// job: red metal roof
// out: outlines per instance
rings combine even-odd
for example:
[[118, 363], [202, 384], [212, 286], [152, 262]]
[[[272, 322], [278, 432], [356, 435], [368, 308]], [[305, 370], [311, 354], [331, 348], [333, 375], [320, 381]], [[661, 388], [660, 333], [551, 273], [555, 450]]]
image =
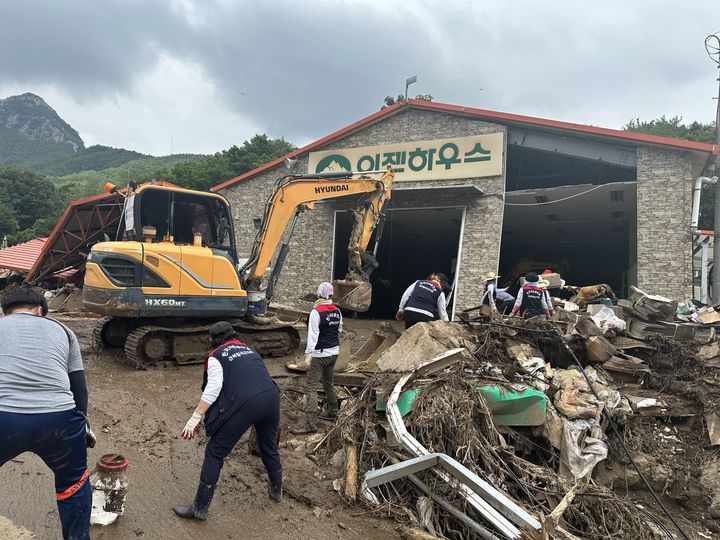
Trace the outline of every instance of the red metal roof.
[[495, 111], [421, 100], [412, 99], [405, 101], [397, 102], [333, 133], [261, 166], [213, 187], [211, 191], [216, 192], [262, 173], [279, 165], [288, 157], [297, 157], [308, 153], [326, 144], [367, 126], [408, 107], [462, 115], [496, 122], [502, 124], [519, 124], [554, 130], [568, 131], [596, 137], [618, 139], [638, 145], [643, 144], [657, 145], [699, 152], [708, 154], [707, 165], [713, 162], [720, 153], [720, 146], [711, 144], [663, 137], [630, 131], [612, 129]]
[[[57, 222], [46, 242], [39, 256], [24, 279], [28, 283], [36, 283], [55, 275], [62, 275], [69, 270], [78, 268], [83, 264], [92, 245], [102, 240], [105, 233], [112, 237], [119, 224], [123, 207], [123, 199], [119, 194], [101, 193], [70, 202]], [[158, 181], [154, 184], [160, 186], [179, 187], [169, 182]]]
[[15, 270], [23, 272], [28, 272], [34, 265], [47, 241], [47, 238], [35, 238], [35, 239], [0, 250], [0, 268]]

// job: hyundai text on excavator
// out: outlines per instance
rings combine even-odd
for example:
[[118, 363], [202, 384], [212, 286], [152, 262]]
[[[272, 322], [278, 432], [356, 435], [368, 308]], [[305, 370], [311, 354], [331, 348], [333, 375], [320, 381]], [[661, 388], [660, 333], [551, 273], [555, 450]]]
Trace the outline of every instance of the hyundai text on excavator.
[[[84, 309], [103, 315], [95, 330], [95, 339], [110, 347], [124, 347], [129, 362], [140, 369], [168, 359], [181, 364], [202, 362], [207, 351], [209, 326], [219, 320], [229, 320], [243, 340], [264, 355], [279, 356], [290, 354], [300, 344], [299, 332], [290, 325], [273, 321], [266, 317], [266, 310], [289, 250], [289, 239], [301, 213], [312, 208], [317, 201], [360, 194], [348, 247], [349, 267], [345, 280], [335, 280], [335, 302], [341, 307], [358, 311], [368, 311], [371, 294], [369, 275], [377, 265], [375, 259], [382, 230], [382, 208], [391, 195], [394, 173], [388, 170], [357, 173], [349, 172], [289, 175], [278, 179], [266, 204], [263, 219], [249, 257], [242, 265], [238, 257], [230, 205], [222, 195], [164, 185], [132, 184], [122, 193], [125, 198], [123, 215], [115, 240], [94, 244], [87, 259], [83, 295]], [[263, 289], [264, 277], [281, 240], [282, 244]], [[366, 249], [375, 230], [375, 244], [372, 254]], [[105, 190], [120, 192], [110, 183]]]

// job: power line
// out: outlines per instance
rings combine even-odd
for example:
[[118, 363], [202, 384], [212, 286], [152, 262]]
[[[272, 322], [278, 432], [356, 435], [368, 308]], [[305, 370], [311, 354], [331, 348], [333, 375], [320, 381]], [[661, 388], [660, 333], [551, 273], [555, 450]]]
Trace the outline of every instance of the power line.
[[505, 202], [505, 206], [518, 206], [522, 207], [541, 206], [548, 205], [561, 202], [581, 196], [601, 188], [605, 186], [605, 184], [602, 184], [589, 189], [583, 192], [568, 196], [557, 200], [534, 203], [513, 203]]

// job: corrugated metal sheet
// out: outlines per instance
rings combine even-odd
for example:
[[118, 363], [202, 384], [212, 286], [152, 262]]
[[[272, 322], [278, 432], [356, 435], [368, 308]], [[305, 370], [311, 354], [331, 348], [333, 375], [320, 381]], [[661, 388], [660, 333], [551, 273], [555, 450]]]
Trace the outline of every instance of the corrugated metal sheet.
[[24, 272], [28, 272], [33, 266], [39, 257], [48, 238], [37, 238], [27, 242], [15, 245], [5, 249], [0, 250], [0, 268], [15, 270]]

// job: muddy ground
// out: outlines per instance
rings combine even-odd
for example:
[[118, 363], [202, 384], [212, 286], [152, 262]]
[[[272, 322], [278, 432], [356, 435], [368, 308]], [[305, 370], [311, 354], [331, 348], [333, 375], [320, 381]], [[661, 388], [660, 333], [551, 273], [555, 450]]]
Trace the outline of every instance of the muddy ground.
[[[342, 476], [340, 471], [329, 466], [319, 468], [308, 456], [304, 447], [296, 447], [297, 437], [290, 434], [290, 428], [302, 422], [304, 416], [284, 398], [281, 404], [281, 457], [283, 461], [285, 497], [279, 505], [268, 500], [265, 473], [259, 458], [248, 454], [246, 443], [240, 443], [226, 461], [207, 522], [201, 523], [179, 519], [170, 511], [173, 504], [189, 504], [194, 496], [205, 445], [204, 434], [192, 441], [183, 441], [178, 435], [200, 398], [201, 366], [168, 367], [145, 371], [137, 371], [125, 365], [119, 351], [95, 349], [92, 339], [93, 319], [62, 318], [77, 333], [83, 352], [90, 395], [89, 417], [98, 439], [97, 447], [88, 451], [90, 469], [101, 455], [111, 452], [123, 453], [129, 460], [128, 477], [130, 483], [125, 515], [109, 527], [92, 526], [92, 538], [108, 540], [140, 538], [154, 539], [177, 538], [211, 539], [258, 538], [358, 538], [379, 539], [400, 538], [395, 522], [371, 516], [360, 507], [348, 507], [333, 489], [333, 479]], [[4, 494], [0, 499], [0, 514], [32, 532], [40, 539], [56, 539], [60, 537], [59, 523], [55, 504], [52, 474], [35, 455], [23, 454], [0, 469], [0, 483]], [[290, 395], [302, 386], [302, 378], [288, 373], [283, 366], [289, 358], [268, 359], [268, 364], [280, 387]], [[356, 331], [358, 341], [369, 334], [379, 321], [348, 320], [345, 327]], [[332, 424], [326, 423], [320, 430], [325, 432]]]

